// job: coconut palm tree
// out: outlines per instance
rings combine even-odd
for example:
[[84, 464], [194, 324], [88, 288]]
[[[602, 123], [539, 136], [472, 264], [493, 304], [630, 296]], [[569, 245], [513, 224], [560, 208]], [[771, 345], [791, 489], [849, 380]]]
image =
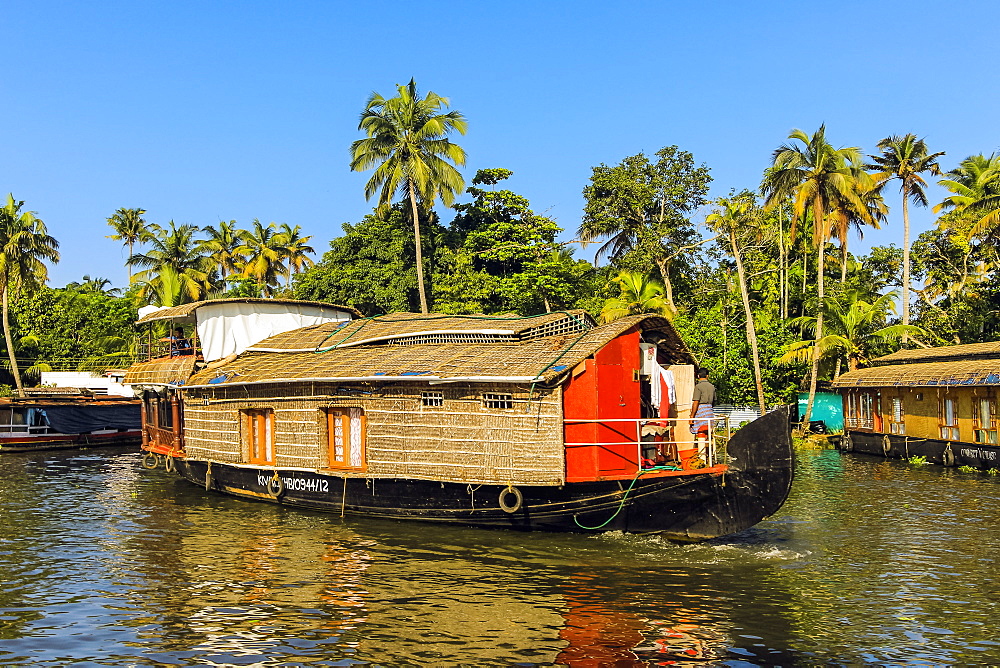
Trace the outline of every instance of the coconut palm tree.
[[219, 270], [219, 277], [223, 281], [229, 276], [239, 272], [246, 257], [238, 250], [243, 244], [243, 237], [244, 231], [238, 228], [235, 219], [228, 222], [222, 221], [216, 226], [207, 225], [201, 229], [208, 237], [199, 244], [200, 252], [205, 253]]
[[618, 297], [607, 300], [600, 314], [601, 321], [607, 323], [631, 315], [646, 313], [656, 313], [668, 317], [672, 317], [672, 313], [665, 296], [665, 289], [662, 283], [644, 274], [638, 272], [622, 271], [611, 281], [619, 285], [621, 293]]
[[932, 209], [936, 213], [942, 211], [953, 211], [964, 213], [970, 227], [971, 236], [981, 237], [992, 234], [1000, 223], [1000, 156], [992, 154], [988, 157], [981, 154], [967, 157], [956, 169], [948, 172], [938, 183], [953, 193]]
[[902, 198], [903, 234], [902, 325], [909, 325], [910, 303], [909, 299], [910, 285], [910, 235], [908, 201], [926, 207], [928, 203], [924, 188], [927, 185], [921, 174], [926, 173], [933, 175], [940, 174], [937, 158], [944, 155], [944, 151], [930, 154], [923, 139], [918, 139], [912, 132], [902, 136], [890, 136], [879, 141], [877, 145], [882, 154], [870, 156], [874, 163], [866, 167], [875, 171], [873, 177], [877, 183], [884, 184], [893, 179], [899, 179]]
[[865, 210], [855, 211], [853, 202], [843, 199], [837, 201], [831, 214], [831, 236], [837, 238], [841, 253], [841, 285], [846, 282], [848, 259], [849, 255], [848, 250], [849, 234], [851, 230], [855, 231], [859, 239], [863, 238], [865, 225], [878, 229], [886, 219], [888, 211], [881, 194], [879, 184], [866, 172], [859, 168], [853, 168], [853, 175], [859, 198]]
[[442, 113], [450, 104], [448, 99], [429, 91], [421, 100], [413, 78], [407, 85], [397, 85], [397, 96], [387, 99], [377, 93], [372, 93], [360, 118], [359, 127], [368, 136], [351, 144], [351, 170], [356, 171], [375, 169], [365, 188], [366, 199], [378, 195], [379, 209], [387, 212], [396, 194], [409, 197], [415, 240], [417, 279], [422, 312], [428, 313], [423, 267], [418, 201], [429, 210], [438, 196], [447, 207], [464, 188], [464, 180], [454, 165], [463, 166], [467, 155], [462, 148], [447, 138], [454, 131], [464, 135], [467, 128], [466, 120], [460, 112], [454, 110]]
[[272, 288], [278, 285], [278, 277], [286, 272], [282, 259], [286, 256], [285, 247], [274, 223], [270, 223], [266, 226], [262, 225], [258, 219], [253, 219], [253, 230], [243, 232], [242, 244], [237, 251], [246, 257], [242, 272], [242, 276], [256, 279], [258, 286], [258, 294], [265, 297], [273, 296]]
[[300, 233], [301, 229], [298, 224], [293, 227], [284, 222], [279, 228], [278, 241], [285, 251], [286, 273], [285, 271], [286, 287], [290, 287], [292, 273], [298, 274], [312, 266], [315, 262], [307, 255], [315, 253], [315, 249], [307, 244], [312, 239], [312, 235], [303, 237]]
[[746, 335], [751, 351], [758, 400], [761, 416], [766, 412], [766, 402], [763, 387], [757, 336], [754, 317], [750, 302], [746, 274], [743, 262], [744, 247], [749, 242], [761, 239], [765, 234], [761, 224], [760, 213], [752, 196], [742, 196], [717, 200], [718, 209], [707, 216], [706, 223], [714, 232], [727, 238], [736, 267], [745, 318]]
[[[876, 347], [887, 342], [898, 341], [905, 336], [917, 336], [925, 334], [921, 328], [911, 325], [885, 325], [889, 313], [895, 311], [894, 301], [897, 295], [893, 292], [883, 295], [871, 302], [864, 301], [862, 291], [848, 290], [838, 299], [829, 298], [825, 300], [826, 332], [821, 338], [800, 341], [790, 344], [778, 362], [782, 364], [791, 364], [814, 361], [817, 353], [821, 359], [837, 355], [846, 359], [849, 371], [855, 371], [868, 361]], [[817, 319], [808, 315], [790, 320], [790, 325], [803, 327], [806, 332], [814, 333]]]
[[[761, 188], [764, 195], [766, 208], [777, 206], [791, 197], [793, 214], [790, 233], [794, 239], [796, 225], [805, 220], [808, 210], [813, 216], [813, 242], [817, 249], [817, 287], [819, 303], [816, 318], [816, 341], [822, 339], [825, 265], [825, 251], [833, 221], [832, 213], [838, 209], [851, 209], [866, 222], [870, 215], [859, 194], [856, 175], [858, 166], [862, 164], [860, 150], [856, 147], [834, 148], [825, 138], [825, 124], [811, 136], [801, 130], [795, 129], [788, 137], [798, 143], [784, 144], [774, 151], [772, 167], [766, 171]], [[809, 399], [803, 422], [808, 425], [814, 403], [819, 370], [820, 355], [817, 342], [810, 375]]]
[[28, 291], [44, 283], [48, 276], [45, 261], [59, 262], [58, 242], [48, 234], [44, 223], [34, 212], [22, 210], [25, 202], [16, 200], [9, 193], [6, 202], [0, 209], [0, 301], [2, 305], [2, 321], [5, 341], [12, 373], [19, 396], [25, 395], [14, 351], [14, 344], [9, 321], [9, 298], [12, 290]]
[[128, 264], [146, 268], [133, 276], [134, 282], [142, 284], [137, 296], [141, 301], [151, 300], [163, 307], [163, 291], [166, 285], [179, 282], [182, 287], [176, 297], [169, 297], [166, 301], [181, 300], [177, 303], [186, 303], [199, 300], [211, 289], [212, 282], [210, 260], [200, 251], [200, 243], [196, 237], [198, 227], [188, 224], [178, 226], [171, 219], [166, 229], [154, 223], [150, 225], [149, 251], [134, 255]]
[[131, 262], [134, 252], [134, 245], [146, 241], [150, 236], [146, 221], [141, 217], [147, 212], [140, 208], [119, 208], [112, 216], [107, 219], [108, 224], [114, 229], [115, 234], [105, 237], [114, 240], [121, 241], [129, 248], [129, 257], [126, 263], [129, 274], [129, 285], [132, 281], [132, 266]]

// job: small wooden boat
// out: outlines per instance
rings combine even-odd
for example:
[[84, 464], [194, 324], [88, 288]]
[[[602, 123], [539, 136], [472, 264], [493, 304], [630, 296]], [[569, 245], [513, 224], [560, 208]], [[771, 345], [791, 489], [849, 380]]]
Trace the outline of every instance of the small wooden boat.
[[[692, 434], [689, 412], [695, 360], [666, 318], [639, 315], [598, 327], [582, 310], [527, 317], [396, 314], [360, 319], [347, 307], [267, 299], [268, 310], [288, 309], [288, 318], [268, 322], [224, 316], [232, 308], [256, 308], [261, 302], [203, 302], [145, 315], [139, 322], [194, 326], [197, 355], [151, 359], [130, 368], [125, 382], [141, 390], [144, 400], [144, 464], [150, 468], [162, 465], [194, 483], [230, 495], [353, 516], [407, 519], [474, 526], [568, 531], [613, 530], [660, 533], [678, 540], [701, 540], [746, 529], [779, 509], [787, 496], [794, 474], [787, 410], [777, 410], [731, 433], [720, 420], [701, 442]], [[222, 319], [235, 328], [257, 327], [256, 333], [211, 331], [205, 324]], [[220, 341], [254, 342], [222, 348]]]
[[48, 392], [26, 397], [0, 398], [0, 452], [17, 452], [52, 449], [118, 445], [135, 446], [141, 442], [141, 402], [137, 399], [107, 396]]

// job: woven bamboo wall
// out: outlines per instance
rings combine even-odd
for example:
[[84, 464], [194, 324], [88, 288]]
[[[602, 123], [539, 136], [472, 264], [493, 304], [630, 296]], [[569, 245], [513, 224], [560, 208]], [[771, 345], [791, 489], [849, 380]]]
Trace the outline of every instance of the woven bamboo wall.
[[[379, 478], [407, 478], [477, 484], [557, 485], [564, 483], [564, 458], [561, 389], [535, 389], [529, 402], [529, 387], [493, 384], [447, 384], [428, 387], [427, 383], [399, 384], [378, 388], [315, 383], [226, 387], [186, 390], [184, 407], [186, 452], [189, 458], [239, 463], [248, 461], [249, 454], [241, 432], [240, 411], [253, 408], [274, 409], [277, 467], [328, 468], [326, 408], [362, 407], [367, 420], [366, 470], [348, 474]], [[513, 409], [484, 408], [482, 393], [513, 394]], [[422, 406], [421, 393], [427, 391], [443, 393], [442, 407]]]

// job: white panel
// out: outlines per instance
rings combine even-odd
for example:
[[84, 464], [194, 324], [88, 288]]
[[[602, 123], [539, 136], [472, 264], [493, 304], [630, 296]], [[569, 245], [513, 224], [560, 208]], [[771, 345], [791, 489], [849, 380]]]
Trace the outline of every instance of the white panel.
[[274, 303], [231, 303], [209, 304], [197, 309], [197, 329], [204, 360], [211, 361], [241, 353], [254, 344], [274, 335], [305, 327], [324, 323], [351, 320], [351, 314], [334, 308], [317, 306]]

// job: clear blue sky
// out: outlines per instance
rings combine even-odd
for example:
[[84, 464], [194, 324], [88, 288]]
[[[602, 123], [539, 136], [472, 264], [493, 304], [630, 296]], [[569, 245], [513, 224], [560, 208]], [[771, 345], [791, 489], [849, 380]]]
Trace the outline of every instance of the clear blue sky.
[[[480, 3], [462, 2], [54, 2], [5, 1], [3, 15], [0, 190], [12, 193], [43, 218], [62, 245], [62, 261], [50, 271], [53, 286], [90, 274], [125, 284], [124, 250], [110, 239], [106, 219], [118, 207], [145, 207], [148, 221], [208, 224], [233, 219], [246, 226], [252, 218], [301, 225], [321, 253], [345, 222], [357, 221], [371, 209], [362, 192], [367, 175], [348, 171], [348, 145], [359, 136], [356, 118], [373, 89], [387, 95], [414, 76], [420, 88], [447, 96], [469, 121], [469, 133], [457, 141], [468, 150], [467, 182], [479, 168], [506, 167], [516, 173], [507, 184], [570, 231], [578, 226], [590, 167], [675, 143], [712, 167], [714, 195], [757, 185], [772, 152], [794, 127], [811, 132], [825, 121], [831, 143], [872, 149], [886, 135], [912, 132], [925, 137], [931, 150], [944, 150], [946, 169], [971, 153], [1000, 151], [1000, 88], [997, 84], [999, 2], [596, 2], [576, 1]], [[900, 242], [898, 204], [885, 232], [867, 234], [864, 245]], [[915, 212], [915, 234], [931, 226], [931, 213]]]

